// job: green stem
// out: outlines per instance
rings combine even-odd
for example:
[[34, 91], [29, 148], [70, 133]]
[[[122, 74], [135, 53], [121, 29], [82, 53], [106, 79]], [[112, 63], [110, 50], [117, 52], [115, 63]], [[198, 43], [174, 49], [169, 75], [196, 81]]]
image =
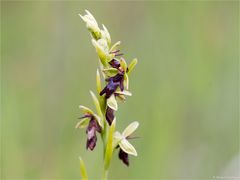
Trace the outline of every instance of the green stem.
[[108, 170], [104, 168], [103, 173], [103, 178], [102, 176], [103, 180], [107, 180], [108, 174]]

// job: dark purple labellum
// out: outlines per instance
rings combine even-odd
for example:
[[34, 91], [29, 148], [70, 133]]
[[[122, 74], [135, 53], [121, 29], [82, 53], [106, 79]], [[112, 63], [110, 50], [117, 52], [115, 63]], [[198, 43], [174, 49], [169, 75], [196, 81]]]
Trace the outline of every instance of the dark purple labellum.
[[120, 66], [120, 62], [118, 60], [114, 59], [112, 59], [109, 63], [112, 67], [118, 69]]
[[109, 98], [116, 90], [119, 85], [119, 82], [113, 82], [111, 79], [109, 82], [100, 93], [101, 97], [103, 94], [106, 94], [106, 98]]
[[109, 125], [111, 126], [112, 122], [114, 118], [114, 110], [109, 107], [107, 107], [106, 114], [106, 119]]
[[115, 92], [119, 85], [121, 91], [125, 90], [124, 89], [123, 83], [124, 79], [124, 72], [119, 72], [118, 74], [112, 77], [107, 78], [106, 80], [108, 83], [100, 93], [101, 97], [104, 94], [106, 94], [106, 98], [108, 98]]
[[129, 166], [129, 158], [127, 153], [125, 152], [120, 148], [119, 153], [119, 159], [121, 159], [124, 164], [128, 166]]
[[98, 124], [97, 122], [94, 118], [93, 116], [91, 119], [92, 120], [90, 120], [86, 131], [87, 135], [87, 139], [86, 148], [92, 150], [95, 148], [97, 140], [96, 131], [100, 133], [101, 132], [101, 128]]

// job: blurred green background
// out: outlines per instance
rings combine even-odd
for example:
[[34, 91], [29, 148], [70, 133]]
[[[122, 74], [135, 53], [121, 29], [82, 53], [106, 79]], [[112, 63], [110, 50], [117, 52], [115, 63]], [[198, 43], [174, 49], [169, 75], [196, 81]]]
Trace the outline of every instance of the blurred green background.
[[30, 2], [13, 2], [1, 1], [1, 135], [1, 179], [80, 179], [78, 155], [81, 155], [85, 161], [91, 179], [97, 179], [101, 176], [102, 164], [102, 145], [100, 139], [94, 152], [86, 151], [85, 146], [86, 137], [85, 130], [76, 130], [74, 127], [81, 115], [77, 105], [81, 104], [94, 108], [89, 92], [90, 89], [95, 91], [95, 75], [98, 64], [97, 56], [91, 43], [89, 34], [77, 13], [83, 14], [85, 9], [90, 10], [96, 18], [99, 24], [104, 23], [110, 31], [113, 42], [122, 41], [121, 49], [125, 54], [125, 58], [129, 63], [132, 58], [137, 57], [139, 62], [130, 79], [130, 90], [133, 94], [120, 108], [117, 114], [117, 129], [121, 131], [131, 122], [136, 120], [140, 122], [140, 126], [136, 134], [141, 139], [131, 140], [138, 152], [138, 157], [130, 157], [130, 168], [125, 167], [114, 154], [109, 176], [114, 179], [211, 179], [215, 176], [238, 176], [239, 160], [239, 53], [239, 1], [219, 2], [183, 2], [116, 2], [112, 1], [98, 2], [57, 2]]

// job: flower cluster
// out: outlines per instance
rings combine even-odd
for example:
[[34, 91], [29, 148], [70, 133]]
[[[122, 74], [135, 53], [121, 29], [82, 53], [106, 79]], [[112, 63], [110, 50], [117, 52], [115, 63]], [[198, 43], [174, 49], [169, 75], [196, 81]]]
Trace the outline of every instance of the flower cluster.
[[96, 50], [100, 61], [100, 71], [105, 82], [105, 86], [103, 88], [99, 71], [97, 69], [97, 89], [98, 95], [96, 96], [91, 90], [90, 92], [94, 102], [97, 112], [95, 113], [90, 109], [84, 106], [78, 106], [83, 112], [83, 116], [79, 119], [82, 119], [77, 123], [76, 128], [86, 128], [87, 139], [86, 148], [92, 150], [95, 148], [97, 141], [97, 133], [100, 133], [106, 150], [105, 155], [105, 159], [110, 156], [115, 149], [119, 149], [119, 157], [125, 165], [129, 165], [128, 155], [132, 155], [137, 156], [137, 153], [134, 147], [127, 141], [133, 137], [129, 136], [136, 130], [139, 124], [138, 122], [133, 122], [121, 133], [114, 130], [116, 122], [115, 111], [118, 111], [118, 101], [125, 101], [127, 96], [133, 95], [129, 91], [129, 76], [133, 69], [137, 63], [137, 59], [133, 59], [131, 63], [128, 65], [123, 57], [123, 55], [118, 48], [120, 44], [120, 41], [111, 46], [111, 37], [106, 27], [102, 24], [102, 29], [99, 27], [97, 22], [91, 13], [86, 10], [86, 15], [80, 15], [81, 19], [85, 22], [87, 27], [90, 32], [92, 39], [92, 43]]

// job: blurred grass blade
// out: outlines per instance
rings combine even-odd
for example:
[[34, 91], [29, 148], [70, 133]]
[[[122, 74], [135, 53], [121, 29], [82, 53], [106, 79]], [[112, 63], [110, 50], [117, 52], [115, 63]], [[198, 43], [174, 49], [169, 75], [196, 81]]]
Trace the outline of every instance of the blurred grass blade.
[[104, 167], [106, 171], [109, 167], [112, 156], [113, 150], [113, 140], [115, 128], [116, 120], [114, 117], [114, 119], [111, 126], [110, 127], [108, 135], [106, 149], [105, 153], [104, 166]]
[[128, 71], [127, 74], [129, 75], [136, 65], [138, 61], [137, 60], [136, 58], [132, 60], [128, 67]]
[[87, 173], [86, 169], [85, 164], [81, 157], [79, 157], [80, 163], [80, 175], [81, 173], [82, 180], [88, 180]]

